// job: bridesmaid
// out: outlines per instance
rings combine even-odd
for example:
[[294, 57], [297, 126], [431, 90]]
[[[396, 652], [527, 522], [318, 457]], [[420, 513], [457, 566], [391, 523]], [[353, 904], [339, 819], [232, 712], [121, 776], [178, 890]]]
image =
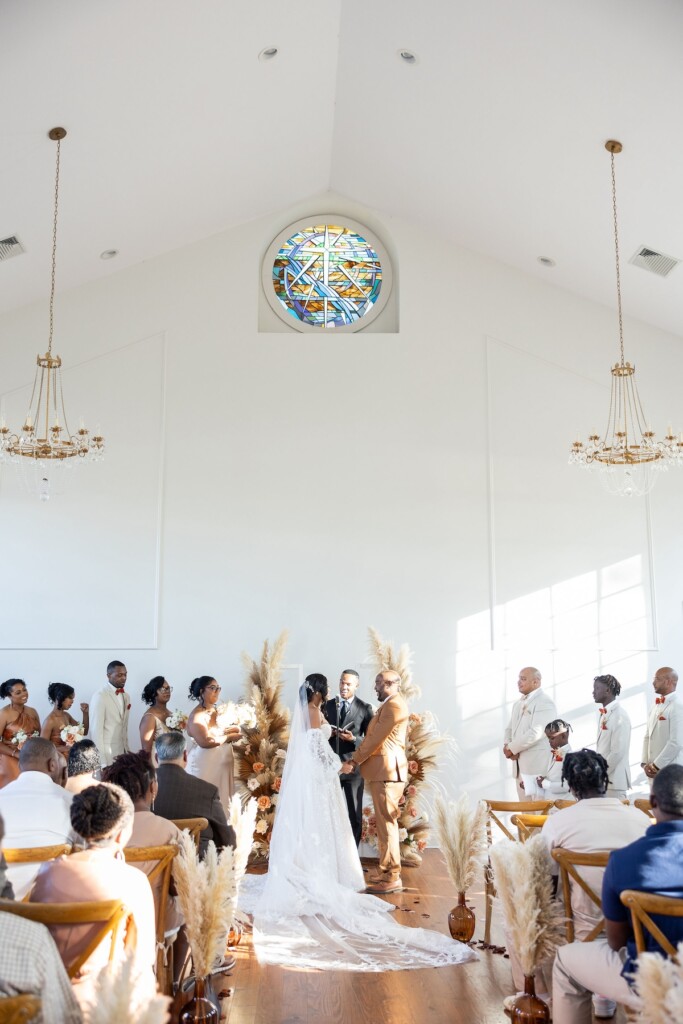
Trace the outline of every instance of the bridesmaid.
[[173, 689], [168, 683], [163, 676], [156, 676], [144, 687], [141, 697], [142, 701], [149, 706], [149, 710], [144, 714], [140, 722], [139, 729], [142, 749], [148, 754], [152, 753], [154, 742], [159, 735], [169, 731], [166, 725], [166, 720], [171, 714], [168, 705]]
[[230, 800], [234, 791], [233, 756], [231, 744], [242, 735], [239, 726], [220, 727], [217, 723], [217, 704], [221, 689], [213, 677], [203, 676], [193, 680], [189, 693], [190, 700], [199, 701], [199, 706], [190, 713], [187, 726], [187, 733], [195, 741], [188, 754], [187, 772], [217, 786], [220, 800], [228, 818]]
[[[75, 700], [75, 691], [73, 687], [67, 684], [57, 682], [48, 685], [48, 698], [54, 709], [44, 721], [41, 731], [41, 737], [50, 740], [61, 753], [68, 759], [69, 751], [78, 737], [70, 743], [65, 743], [61, 736], [61, 730], [67, 726], [76, 726], [80, 724], [68, 713]], [[80, 708], [82, 714], [83, 736], [89, 732], [89, 705], [81, 702]]]
[[8, 679], [0, 685], [0, 699], [9, 699], [10, 703], [0, 710], [0, 789], [19, 776], [19, 750], [11, 741], [21, 729], [29, 736], [40, 731], [40, 720], [36, 710], [27, 706], [28, 692], [25, 682], [19, 679]]

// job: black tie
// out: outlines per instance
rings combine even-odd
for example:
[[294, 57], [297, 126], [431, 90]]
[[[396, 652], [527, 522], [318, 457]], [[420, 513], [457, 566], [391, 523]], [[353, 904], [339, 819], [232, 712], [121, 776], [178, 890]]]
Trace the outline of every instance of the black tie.
[[348, 704], [346, 700], [342, 700], [341, 703], [340, 713], [339, 720], [339, 724], [343, 725], [345, 720], [348, 708]]

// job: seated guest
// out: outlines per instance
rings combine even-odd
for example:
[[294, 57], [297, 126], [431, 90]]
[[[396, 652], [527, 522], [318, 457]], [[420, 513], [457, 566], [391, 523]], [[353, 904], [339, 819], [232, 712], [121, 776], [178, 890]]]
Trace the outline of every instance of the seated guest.
[[[171, 821], [152, 813], [151, 808], [158, 790], [156, 772], [147, 754], [142, 751], [138, 754], [127, 753], [116, 756], [113, 763], [104, 769], [102, 775], [103, 780], [121, 787], [132, 800], [135, 812], [131, 837], [126, 845], [130, 847], [146, 847], [166, 845], [178, 842], [181, 832]], [[182, 919], [171, 895], [166, 910], [166, 929], [170, 931], [180, 926]], [[152, 884], [155, 906], [158, 910], [162, 878], [158, 877]], [[134, 866], [149, 875], [155, 865], [154, 861], [137, 862]]]
[[155, 747], [159, 765], [157, 772], [158, 790], [154, 802], [154, 814], [170, 819], [205, 817], [209, 823], [208, 827], [200, 834], [200, 857], [205, 855], [208, 842], [212, 840], [218, 849], [235, 845], [234, 829], [228, 825], [216, 786], [186, 772], [187, 757], [185, 736], [180, 731], [170, 731], [157, 737]]
[[[25, 848], [47, 846], [69, 843], [71, 839], [70, 809], [72, 798], [59, 784], [63, 764], [54, 745], [48, 740], [37, 737], [28, 739], [24, 744], [19, 757], [19, 777], [0, 791], [0, 811], [5, 821], [5, 845], [9, 848]], [[7, 872], [17, 899], [23, 899], [37, 875], [40, 864], [9, 864]]]
[[572, 727], [569, 723], [561, 719], [555, 719], [544, 728], [551, 748], [548, 765], [544, 774], [537, 777], [536, 781], [543, 798], [552, 799], [566, 798], [569, 794], [568, 784], [563, 780], [562, 775], [565, 754], [572, 752], [569, 743], [569, 733]]
[[[575, 942], [558, 948], [553, 971], [553, 1017], [555, 1024], [591, 1024], [591, 995], [597, 990], [610, 1000], [630, 1006], [636, 1004], [629, 976], [637, 971], [637, 957], [629, 910], [621, 904], [620, 895], [626, 888], [683, 899], [683, 766], [672, 764], [661, 769], [654, 777], [651, 798], [651, 803], [656, 823], [648, 827], [645, 835], [628, 845], [611, 853], [603, 878], [602, 893], [602, 908], [605, 919], [605, 935], [590, 943]], [[683, 940], [683, 918], [659, 917], [655, 920], [666, 938], [675, 946]], [[646, 940], [649, 951], [662, 951], [647, 932]], [[609, 824], [605, 823], [604, 830], [608, 834]]]
[[[137, 944], [134, 956], [135, 969], [148, 978], [154, 969], [156, 949], [154, 903], [151, 889], [145, 874], [118, 857], [132, 834], [134, 806], [127, 794], [117, 786], [101, 783], [73, 796], [71, 819], [73, 830], [82, 840], [85, 847], [57, 860], [43, 864], [30, 895], [31, 902], [50, 903], [122, 900], [133, 913], [137, 931]], [[64, 963], [71, 962], [87, 945], [97, 925], [53, 925], [50, 929]], [[73, 985], [82, 1007], [92, 995], [92, 984], [99, 969], [108, 962], [110, 941], [107, 937], [95, 950], [81, 970]], [[120, 934], [114, 962], [122, 960], [125, 955], [123, 938]]]
[[75, 743], [71, 748], [68, 755], [66, 790], [72, 793], [78, 793], [92, 785], [97, 784], [102, 765], [98, 749], [95, 743], [89, 739], [84, 739]]
[[[44, 925], [24, 919], [14, 914], [0, 912], [0, 1019], [4, 1019], [2, 1012], [2, 998], [24, 995], [38, 996], [42, 1001], [40, 1019], [43, 1024], [82, 1024], [82, 1015], [67, 973], [48, 930]], [[0, 897], [13, 900], [11, 888], [3, 887], [4, 880], [0, 866]], [[4, 834], [4, 824], [0, 816], [0, 865], [5, 863], [1, 851]]]

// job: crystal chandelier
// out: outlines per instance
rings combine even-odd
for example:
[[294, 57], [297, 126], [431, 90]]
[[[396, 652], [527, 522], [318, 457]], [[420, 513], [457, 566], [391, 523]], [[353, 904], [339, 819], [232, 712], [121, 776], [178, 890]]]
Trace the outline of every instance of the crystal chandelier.
[[614, 156], [622, 151], [622, 143], [610, 139], [604, 144], [611, 157], [611, 175], [620, 351], [620, 360], [611, 368], [612, 382], [607, 426], [603, 437], [593, 432], [585, 445], [578, 437], [572, 445], [569, 460], [570, 464], [598, 470], [604, 484], [610, 492], [623, 496], [643, 495], [651, 490], [660, 472], [672, 465], [680, 465], [683, 460], [683, 433], [677, 439], [670, 426], [663, 440], [657, 440], [644, 414], [635, 379], [635, 366], [624, 360], [624, 349], [616, 191]]
[[47, 353], [37, 356], [37, 365], [32, 392], [23, 426], [17, 435], [5, 423], [4, 416], [0, 421], [0, 459], [5, 462], [34, 466], [40, 497], [44, 500], [49, 497], [50, 483], [54, 468], [75, 458], [77, 462], [98, 461], [103, 457], [104, 441], [98, 430], [91, 436], [82, 419], [78, 429], [72, 433], [69, 428], [64, 403], [61, 374], [62, 358], [52, 353], [56, 267], [56, 253], [61, 141], [67, 134], [64, 128], [58, 127], [50, 130], [48, 137], [57, 143], [51, 270], [51, 286], [49, 308], [49, 336]]

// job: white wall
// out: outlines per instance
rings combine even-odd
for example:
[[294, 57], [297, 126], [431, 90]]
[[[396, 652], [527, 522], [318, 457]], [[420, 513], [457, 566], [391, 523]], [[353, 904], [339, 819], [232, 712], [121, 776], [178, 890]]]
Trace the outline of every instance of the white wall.
[[[23, 676], [42, 715], [48, 680], [72, 681], [81, 700], [104, 681], [104, 666], [114, 656], [126, 661], [135, 695], [153, 674], [164, 673], [175, 687], [173, 705], [182, 704], [188, 683], [196, 674], [214, 673], [229, 696], [242, 692], [241, 650], [257, 653], [263, 638], [290, 627], [288, 690], [303, 673], [319, 669], [334, 679], [342, 668], [364, 665], [367, 625], [413, 648], [423, 707], [431, 708], [461, 747], [451, 788], [502, 796], [505, 767], [498, 751], [519, 667], [536, 663], [582, 743], [593, 738], [592, 676], [613, 669], [625, 686], [635, 721], [642, 723], [652, 670], [660, 664], [683, 665], [680, 620], [683, 544], [677, 522], [683, 476], [670, 475], [656, 486], [650, 509], [613, 498], [566, 466], [567, 449], [578, 425], [585, 432], [606, 416], [608, 372], [616, 354], [616, 314], [394, 220], [383, 222], [339, 196], [324, 195], [319, 206], [366, 217], [400, 260], [400, 333], [326, 336], [258, 332], [259, 260], [276, 231], [302, 211], [249, 224], [58, 297], [55, 347], [69, 367], [90, 359], [89, 385], [118, 400], [101, 419], [112, 457], [90, 470], [98, 497], [88, 523], [89, 542], [104, 559], [86, 594], [97, 631], [83, 623], [67, 639], [70, 649], [40, 650], [41, 625], [34, 620], [32, 649], [0, 649], [0, 678]], [[144, 560], [121, 558], [121, 531], [135, 537], [138, 524], [135, 464], [146, 457], [140, 447], [146, 429], [158, 446], [159, 413], [129, 384], [138, 344], [160, 336], [165, 342], [165, 427], [158, 536], [149, 536]], [[66, 543], [59, 524], [79, 509], [56, 498], [32, 512], [34, 557], [29, 561], [25, 542], [3, 546], [3, 603], [16, 620], [35, 618], [27, 589], [20, 582], [30, 575], [38, 602], [60, 585], [67, 613], [75, 599], [71, 583], [51, 580], [50, 553]], [[681, 340], [635, 323], [626, 323], [627, 356], [637, 363], [644, 405], [656, 430], [681, 418], [678, 392], [683, 360]], [[36, 351], [44, 346], [46, 315], [44, 305], [18, 311], [0, 320], [0, 385], [6, 396], [28, 384]], [[131, 628], [156, 544], [158, 647], [143, 648]], [[25, 531], [26, 501], [4, 469], [0, 478], [0, 521], [5, 539]], [[75, 576], [92, 548], [69, 543]], [[81, 397], [66, 375], [67, 404], [78, 415]]]

